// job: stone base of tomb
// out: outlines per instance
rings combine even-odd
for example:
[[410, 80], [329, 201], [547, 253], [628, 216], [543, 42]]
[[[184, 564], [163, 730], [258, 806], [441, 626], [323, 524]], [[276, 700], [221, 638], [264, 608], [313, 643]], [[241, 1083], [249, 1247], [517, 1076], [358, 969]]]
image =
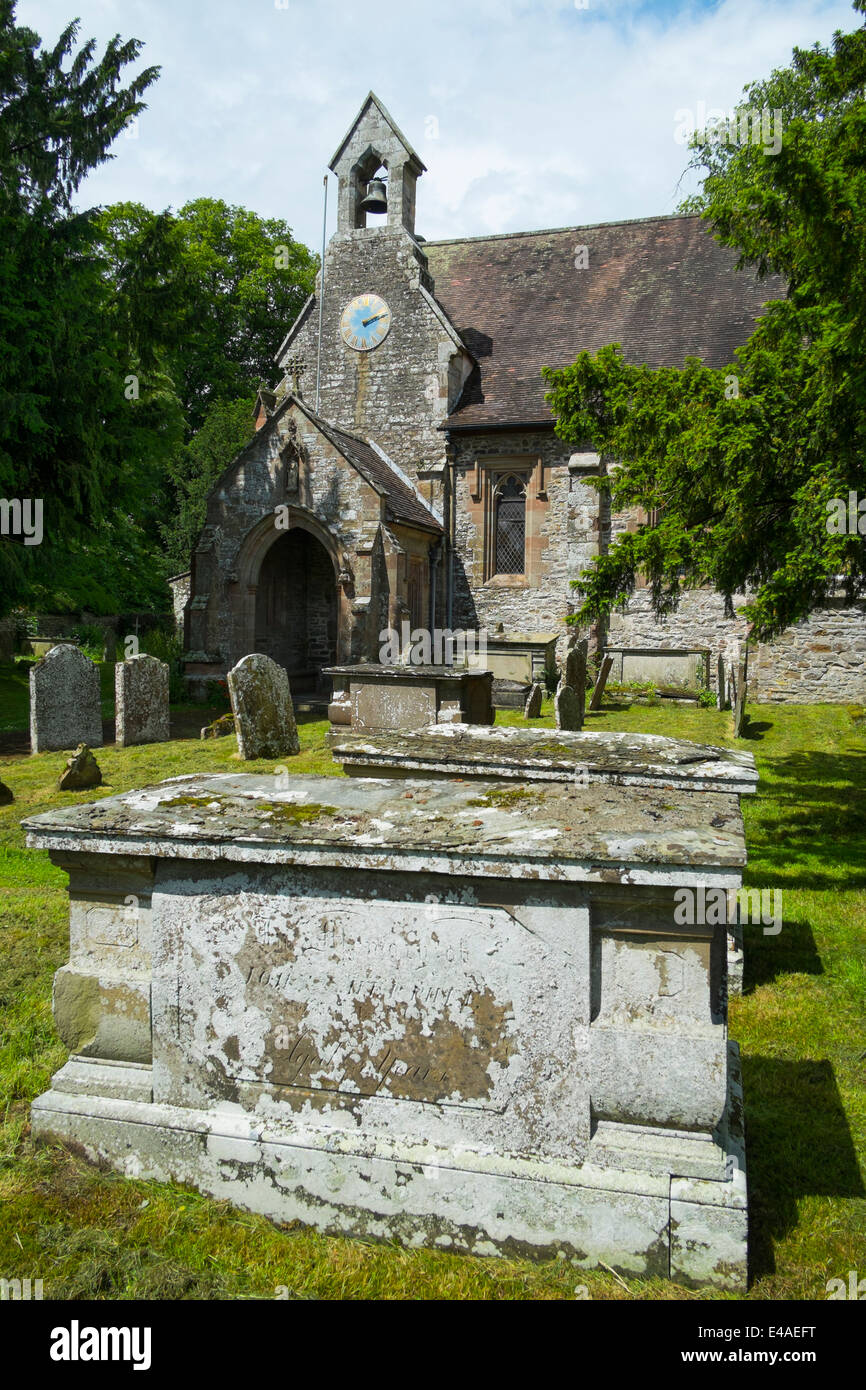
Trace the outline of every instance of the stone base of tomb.
[[747, 1283], [747, 1199], [739, 1052], [734, 1042], [728, 1044], [729, 1095], [724, 1118], [715, 1136], [600, 1122], [579, 1165], [547, 1157], [530, 1159], [461, 1144], [448, 1149], [402, 1137], [344, 1129], [305, 1128], [302, 1122], [273, 1128], [235, 1103], [201, 1111], [151, 1102], [151, 1067], [75, 1056], [53, 1077], [52, 1088], [32, 1104], [32, 1133], [38, 1141], [62, 1143], [133, 1178], [180, 1182], [281, 1223], [299, 1221], [325, 1234], [348, 1234], [477, 1255], [565, 1259], [586, 1270], [603, 1264], [628, 1277], [666, 1277], [686, 1286], [744, 1291]]

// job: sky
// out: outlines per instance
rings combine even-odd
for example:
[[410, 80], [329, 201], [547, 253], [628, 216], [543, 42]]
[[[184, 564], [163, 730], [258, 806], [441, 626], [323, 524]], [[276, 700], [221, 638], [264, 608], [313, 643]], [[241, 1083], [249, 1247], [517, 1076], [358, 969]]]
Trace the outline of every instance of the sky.
[[[17, 22], [36, 30], [47, 46], [76, 15], [81, 21], [79, 39], [138, 38], [145, 44], [135, 69], [159, 64], [162, 73], [146, 94], [147, 109], [114, 146], [116, 157], [91, 174], [79, 190], [80, 207], [134, 199], [158, 211], [206, 195], [287, 220], [297, 238], [317, 250], [322, 236], [322, 183], [327, 165], [372, 88], [428, 168], [418, 184], [417, 231], [429, 239], [573, 226], [669, 213], [695, 185], [682, 135], [686, 112], [733, 107], [746, 85], [789, 63], [793, 47], [828, 44], [835, 30], [852, 31], [863, 19], [843, 0], [418, 0], [18, 0]], [[336, 180], [330, 175], [328, 236], [335, 227]]]

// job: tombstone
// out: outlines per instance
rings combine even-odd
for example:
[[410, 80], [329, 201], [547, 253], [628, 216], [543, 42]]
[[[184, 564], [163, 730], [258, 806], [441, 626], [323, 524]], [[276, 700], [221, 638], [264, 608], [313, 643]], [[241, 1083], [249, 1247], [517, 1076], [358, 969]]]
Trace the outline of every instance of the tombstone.
[[557, 729], [573, 731], [580, 730], [582, 723], [582, 714], [578, 693], [561, 679], [554, 698], [555, 724]]
[[117, 635], [112, 627], [105, 630], [103, 641], [103, 661], [107, 663], [112, 663], [116, 661], [117, 649]]
[[717, 661], [717, 709], [721, 711], [728, 708], [727, 691], [727, 678], [724, 657], [720, 652]]
[[613, 664], [613, 658], [610, 656], [605, 656], [602, 663], [594, 689], [590, 705], [590, 710], [595, 711], [599, 709], [604, 692]]
[[583, 723], [585, 715], [586, 681], [587, 673], [588, 639], [581, 639], [572, 645], [567, 652], [564, 673], [565, 683], [573, 688], [578, 697], [580, 712], [580, 727]]
[[28, 847], [46, 850], [70, 875], [70, 956], [54, 979], [55, 1026], [72, 1055], [31, 1109], [32, 1134], [141, 1179], [173, 1180], [284, 1222], [479, 1255], [524, 1255], [745, 1291], [748, 1213], [739, 1064], [725, 1014], [725, 923], [678, 912], [682, 884], [738, 891], [746, 849], [737, 795], [665, 785], [521, 784], [234, 773], [176, 779], [89, 805], [58, 807], [25, 821]]
[[101, 747], [103, 742], [101, 713], [99, 668], [74, 644], [63, 643], [54, 646], [30, 671], [30, 728], [32, 753], [71, 749], [83, 743], [91, 747]]
[[254, 653], [244, 657], [226, 676], [237, 735], [239, 756], [243, 759], [274, 758], [300, 753], [300, 746], [287, 671], [264, 654]]
[[540, 683], [536, 682], [531, 685], [529, 694], [524, 707], [524, 717], [527, 719], [534, 719], [539, 717], [541, 713], [543, 694], [543, 688]]
[[0, 806], [11, 804], [14, 800], [14, 796], [11, 790], [4, 782], [0, 781]]
[[735, 697], [732, 704], [733, 716], [733, 737], [743, 737], [748, 721], [748, 717], [745, 710], [747, 695], [747, 665], [745, 659], [740, 663], [737, 675]]
[[75, 791], [88, 789], [100, 785], [102, 781], [101, 771], [91, 750], [84, 744], [80, 744], [67, 762], [66, 767], [58, 779], [57, 789], [61, 791]]
[[170, 738], [169, 688], [170, 673], [168, 664], [151, 655], [139, 654], [115, 665], [116, 739], [117, 747], [166, 741]]

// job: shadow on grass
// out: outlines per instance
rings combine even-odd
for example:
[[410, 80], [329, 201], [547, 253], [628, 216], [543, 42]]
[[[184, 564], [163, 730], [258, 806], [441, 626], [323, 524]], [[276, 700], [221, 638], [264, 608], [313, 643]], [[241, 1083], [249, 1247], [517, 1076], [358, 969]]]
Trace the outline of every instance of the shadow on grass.
[[774, 1245], [798, 1225], [798, 1199], [808, 1196], [859, 1198], [866, 1196], [849, 1127], [830, 1062], [825, 1060], [788, 1061], [770, 1057], [743, 1055], [747, 1163], [750, 1207], [750, 1272], [752, 1279], [775, 1272]]
[[772, 870], [774, 879], [802, 889], [821, 889], [844, 884], [845, 889], [866, 888], [866, 752], [850, 751], [841, 753], [799, 752], [764, 760], [764, 770], [771, 778], [749, 817], [749, 852]]
[[793, 974], [822, 975], [824, 971], [810, 922], [806, 920], [798, 921], [785, 918], [780, 933], [776, 935], [764, 935], [761, 925], [745, 924], [743, 995], [748, 995], [761, 986], [771, 983], [780, 977]]
[[740, 736], [742, 739], [758, 741], [762, 741], [764, 734], [772, 730], [774, 727], [773, 723], [768, 721], [755, 721], [749, 720], [745, 726]]

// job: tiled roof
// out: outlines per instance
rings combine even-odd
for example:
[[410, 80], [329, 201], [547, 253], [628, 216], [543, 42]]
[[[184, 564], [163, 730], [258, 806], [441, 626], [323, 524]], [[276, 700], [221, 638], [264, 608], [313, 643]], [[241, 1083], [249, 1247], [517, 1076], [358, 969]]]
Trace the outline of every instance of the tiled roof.
[[317, 427], [331, 442], [386, 499], [386, 515], [388, 519], [413, 525], [440, 533], [442, 528], [435, 516], [417, 495], [412, 488], [366, 440], [354, 434], [348, 434], [304, 407]]
[[[751, 270], [735, 271], [736, 253], [716, 242], [698, 216], [675, 216], [547, 231], [424, 243], [437, 297], [478, 362], [447, 425], [480, 427], [513, 422], [552, 422], [540, 368], [567, 366], [582, 350], [595, 351], [609, 343], [620, 342], [627, 360], [652, 366], [681, 366], [686, 356], [697, 356], [713, 368], [730, 364], [734, 348], [745, 343], [764, 302], [784, 295], [784, 283], [776, 276], [760, 281]], [[588, 268], [575, 268], [576, 251], [584, 245], [588, 251]]]

